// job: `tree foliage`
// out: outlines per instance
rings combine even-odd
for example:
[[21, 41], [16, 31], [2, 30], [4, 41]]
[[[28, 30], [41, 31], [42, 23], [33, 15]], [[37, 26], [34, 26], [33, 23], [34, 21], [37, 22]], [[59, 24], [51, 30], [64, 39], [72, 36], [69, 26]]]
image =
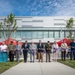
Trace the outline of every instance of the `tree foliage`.
[[8, 15], [4, 20], [4, 22], [1, 22], [0, 26], [1, 26], [3, 37], [6, 39], [11, 37], [12, 32], [16, 31], [18, 27], [16, 24], [17, 23], [15, 19], [15, 15], [13, 15], [12, 13]]
[[2, 23], [0, 23], [0, 39], [1, 37], [1, 33]]
[[74, 22], [73, 18], [70, 18], [67, 22], [66, 28], [69, 29], [69, 33], [68, 38], [72, 38], [72, 34], [73, 22]]

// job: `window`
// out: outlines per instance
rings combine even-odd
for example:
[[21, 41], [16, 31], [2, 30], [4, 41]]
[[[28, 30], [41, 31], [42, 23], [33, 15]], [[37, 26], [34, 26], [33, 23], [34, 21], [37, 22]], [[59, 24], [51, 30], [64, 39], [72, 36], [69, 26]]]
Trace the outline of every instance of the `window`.
[[69, 31], [65, 32], [65, 37], [68, 37], [69, 36], [69, 32], [67, 32]]
[[32, 39], [32, 32], [27, 32], [27, 39]]
[[21, 31], [16, 31], [16, 35], [14, 32], [13, 35], [15, 35], [17, 37], [21, 37]]
[[32, 38], [34, 39], [38, 38], [37, 32], [32, 32]]
[[6, 32], [4, 31], [0, 31], [0, 38], [3, 38], [7, 35], [2, 34]]
[[26, 31], [22, 31], [22, 38], [26, 38], [27, 34], [26, 36]]
[[64, 31], [60, 31], [60, 38], [64, 38]]
[[49, 33], [49, 38], [53, 38], [53, 32], [51, 30]]
[[14, 37], [12, 38], [16, 37], [16, 33], [18, 32], [12, 32], [11, 37]]
[[38, 38], [43, 38], [43, 32], [39, 31], [41, 32], [38, 32]]
[[72, 37], [75, 38], [75, 32], [73, 30], [72, 35]]
[[59, 32], [57, 30], [55, 33], [55, 38], [59, 38]]
[[44, 38], [48, 38], [48, 31], [45, 31], [44, 34]]

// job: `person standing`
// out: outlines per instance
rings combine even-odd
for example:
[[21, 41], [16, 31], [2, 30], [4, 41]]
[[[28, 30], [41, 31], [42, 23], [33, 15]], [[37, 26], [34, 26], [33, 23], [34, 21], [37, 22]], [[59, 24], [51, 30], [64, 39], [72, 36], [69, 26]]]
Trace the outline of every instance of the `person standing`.
[[70, 60], [73, 60], [71, 59], [75, 60], [75, 42], [73, 38], [70, 44], [71, 51], [70, 54]]
[[3, 62], [3, 53], [1, 48], [2, 44], [1, 42], [0, 47], [0, 62]]
[[63, 40], [61, 44], [61, 56], [62, 62], [64, 60], [65, 62], [66, 54], [66, 50], [68, 47], [66, 43], [65, 44], [65, 40]]
[[58, 53], [58, 45], [55, 40], [53, 46], [52, 44], [53, 56], [53, 60], [56, 61], [57, 61]]
[[30, 62], [34, 62], [35, 58], [36, 48], [36, 46], [33, 41], [30, 46]]
[[27, 57], [28, 53], [29, 45], [27, 41], [25, 41], [25, 42], [22, 46], [23, 52], [24, 60], [25, 64], [27, 61]]
[[50, 59], [51, 47], [50, 41], [48, 41], [45, 46], [46, 54], [46, 63], [47, 61], [50, 62]]
[[18, 42], [17, 40], [17, 43], [15, 47], [16, 57], [16, 61], [19, 62], [20, 58], [21, 51], [21, 47]]
[[39, 42], [37, 46], [38, 52], [38, 59], [40, 63], [40, 59], [42, 63], [43, 61], [43, 51], [44, 47], [41, 41], [40, 39]]
[[14, 57], [15, 51], [15, 45], [14, 47], [13, 42], [12, 40], [8, 46], [9, 57], [9, 61], [12, 62], [14, 61]]
[[1, 51], [3, 52], [7, 52], [7, 45], [3, 42], [1, 46]]
[[3, 42], [1, 46], [2, 58], [3, 56], [2, 60], [3, 58], [3, 62], [7, 62], [8, 60], [7, 48], [7, 45]]
[[1, 44], [0, 46], [0, 53], [1, 51]]

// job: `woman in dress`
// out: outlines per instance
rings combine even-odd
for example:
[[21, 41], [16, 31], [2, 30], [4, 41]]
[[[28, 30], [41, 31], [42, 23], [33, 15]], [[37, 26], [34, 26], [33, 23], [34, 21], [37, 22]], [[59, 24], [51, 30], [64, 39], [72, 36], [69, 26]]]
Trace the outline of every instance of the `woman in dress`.
[[52, 44], [53, 54], [53, 60], [56, 61], [57, 61], [58, 55], [58, 45], [55, 40], [53, 46]]

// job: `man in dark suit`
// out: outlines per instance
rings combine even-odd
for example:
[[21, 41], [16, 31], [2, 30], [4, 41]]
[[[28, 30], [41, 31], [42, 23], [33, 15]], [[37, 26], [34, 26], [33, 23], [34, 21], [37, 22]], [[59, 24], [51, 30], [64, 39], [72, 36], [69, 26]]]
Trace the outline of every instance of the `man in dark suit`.
[[50, 63], [50, 59], [51, 47], [50, 41], [49, 41], [45, 44], [46, 56], [46, 62], [49, 61]]
[[73, 60], [71, 59], [75, 60], [75, 40], [73, 38], [70, 44], [71, 51], [70, 54], [70, 60]]
[[25, 42], [22, 46], [23, 52], [24, 60], [25, 64], [27, 61], [27, 57], [28, 53], [29, 45], [27, 41], [25, 41]]
[[40, 58], [42, 63], [43, 61], [43, 50], [44, 48], [42, 43], [40, 39], [39, 42], [37, 46], [38, 52], [38, 58], [40, 63]]

